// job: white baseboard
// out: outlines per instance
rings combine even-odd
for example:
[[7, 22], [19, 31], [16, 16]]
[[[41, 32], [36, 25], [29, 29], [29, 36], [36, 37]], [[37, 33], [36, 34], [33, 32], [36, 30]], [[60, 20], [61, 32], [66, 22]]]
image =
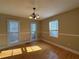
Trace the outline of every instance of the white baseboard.
[[43, 39], [42, 38], [43, 41], [56, 46], [62, 48], [75, 54], [79, 55], [79, 51], [76, 51], [70, 48], [64, 47], [66, 46], [59, 45], [50, 41]]

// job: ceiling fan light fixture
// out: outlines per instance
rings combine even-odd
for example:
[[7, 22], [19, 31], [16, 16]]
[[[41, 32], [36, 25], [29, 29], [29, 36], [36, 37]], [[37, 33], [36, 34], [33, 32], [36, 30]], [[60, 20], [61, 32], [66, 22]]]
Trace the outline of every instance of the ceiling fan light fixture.
[[39, 18], [39, 15], [37, 15], [37, 18]]
[[33, 19], [36, 20], [40, 18], [39, 16], [40, 15], [35, 12], [36, 10], [36, 8], [33, 8], [33, 12], [34, 11], [29, 17], [29, 19]]
[[33, 19], [33, 17], [31, 16], [29, 16], [29, 19]]

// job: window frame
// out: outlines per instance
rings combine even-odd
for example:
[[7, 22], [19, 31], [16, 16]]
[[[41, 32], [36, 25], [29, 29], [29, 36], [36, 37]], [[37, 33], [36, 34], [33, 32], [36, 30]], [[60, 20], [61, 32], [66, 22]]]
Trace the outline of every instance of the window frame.
[[[8, 33], [7, 37], [8, 35], [7, 40], [8, 38], [7, 42], [10, 43], [8, 45], [17, 43], [18, 42], [10, 42], [9, 39], [9, 34], [12, 33], [16, 33], [20, 34], [20, 21], [16, 20], [18, 19], [14, 19], [10, 18], [12, 19], [9, 18], [7, 22], [7, 33]], [[19, 23], [18, 26], [18, 32], [11, 32], [10, 33], [9, 22], [18, 22]], [[18, 37], [18, 41], [19, 43], [20, 38], [19, 34]]]
[[[49, 36], [53, 37], [54, 38], [58, 38], [59, 36], [59, 21], [60, 20], [57, 19], [49, 21]], [[52, 21], [58, 21], [58, 29], [57, 30], [51, 30], [50, 27], [50, 22], [54, 22]], [[57, 36], [51, 35], [51, 32], [53, 31], [58, 31], [58, 32]]]

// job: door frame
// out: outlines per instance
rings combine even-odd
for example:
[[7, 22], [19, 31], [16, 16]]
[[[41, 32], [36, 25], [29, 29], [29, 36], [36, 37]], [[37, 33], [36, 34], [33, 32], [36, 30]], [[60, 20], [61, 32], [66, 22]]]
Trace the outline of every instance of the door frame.
[[30, 25], [30, 42], [32, 42], [32, 36], [31, 32], [32, 34], [31, 28], [31, 24], [36, 24], [36, 35], [35, 33], [36, 39], [33, 40], [36, 41], [37, 41], [37, 23], [35, 22], [31, 22]]

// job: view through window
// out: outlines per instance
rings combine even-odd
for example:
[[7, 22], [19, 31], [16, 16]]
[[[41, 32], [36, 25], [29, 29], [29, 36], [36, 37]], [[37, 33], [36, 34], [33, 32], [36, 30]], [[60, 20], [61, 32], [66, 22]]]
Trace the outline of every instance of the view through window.
[[54, 37], [58, 37], [58, 20], [52, 20], [54, 21], [50, 21], [49, 24], [49, 28], [50, 36]]

